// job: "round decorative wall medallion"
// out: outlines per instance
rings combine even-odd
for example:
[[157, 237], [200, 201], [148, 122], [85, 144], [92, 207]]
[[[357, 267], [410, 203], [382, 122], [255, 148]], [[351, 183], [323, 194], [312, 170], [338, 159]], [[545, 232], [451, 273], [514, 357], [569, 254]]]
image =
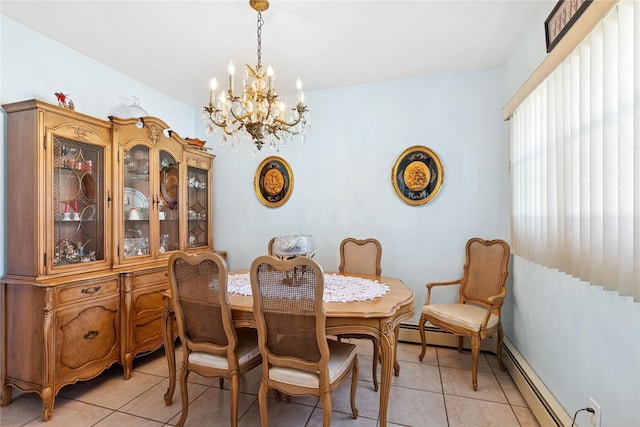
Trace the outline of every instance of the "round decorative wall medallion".
[[392, 170], [391, 177], [392, 184], [399, 197], [406, 203], [412, 205], [421, 205], [425, 204], [435, 197], [442, 185], [444, 176], [442, 165], [439, 158], [433, 151], [426, 147], [422, 146], [414, 146], [407, 149], [399, 156], [394, 165]]
[[288, 163], [282, 158], [275, 156], [270, 156], [262, 161], [256, 171], [254, 182], [255, 191], [257, 196], [261, 203], [268, 207], [278, 207], [284, 204], [289, 198], [293, 189], [294, 180], [292, 171]]

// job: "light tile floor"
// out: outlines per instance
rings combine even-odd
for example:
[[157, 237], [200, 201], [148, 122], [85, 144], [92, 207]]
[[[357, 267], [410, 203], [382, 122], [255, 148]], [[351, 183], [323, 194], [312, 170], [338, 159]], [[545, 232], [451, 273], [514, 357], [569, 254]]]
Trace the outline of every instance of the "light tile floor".
[[[389, 407], [388, 426], [538, 426], [538, 423], [509, 375], [498, 369], [495, 354], [482, 353], [479, 361], [478, 390], [474, 392], [471, 386], [471, 357], [469, 352], [458, 353], [456, 349], [428, 347], [423, 363], [419, 361], [420, 345], [400, 343], [398, 347], [398, 358], [401, 368], [399, 377], [393, 377]], [[172, 405], [165, 406], [163, 397], [168, 384], [167, 365], [163, 349], [134, 360], [132, 377], [125, 381], [120, 366], [114, 366], [95, 379], [63, 387], [56, 398], [52, 419], [46, 423], [46, 427], [123, 426], [158, 427], [176, 425], [181, 409], [178, 384]], [[371, 379], [372, 347], [370, 340], [351, 340], [358, 344], [360, 371], [356, 402], [359, 412], [357, 421], [352, 418], [349, 403], [350, 381], [346, 381], [333, 395], [332, 426], [377, 427], [379, 394], [373, 390]], [[229, 392], [218, 388], [218, 380], [190, 374], [188, 387], [190, 406], [186, 426], [229, 425]], [[322, 409], [318, 399], [310, 397], [293, 398], [290, 403], [269, 399], [269, 422], [272, 427], [301, 426], [313, 427], [322, 425]], [[5, 427], [41, 425], [41, 400], [37, 394], [14, 391], [11, 405], [0, 408], [0, 426]], [[257, 398], [261, 369], [257, 367], [242, 378], [239, 408], [239, 425], [252, 427], [261, 425]], [[178, 367], [183, 357], [179, 347], [176, 353]]]

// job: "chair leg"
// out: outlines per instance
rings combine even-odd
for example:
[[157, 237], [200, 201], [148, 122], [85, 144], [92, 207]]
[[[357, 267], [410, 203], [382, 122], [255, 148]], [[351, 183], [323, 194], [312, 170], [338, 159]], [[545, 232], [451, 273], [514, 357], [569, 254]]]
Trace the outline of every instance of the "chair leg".
[[267, 427], [268, 425], [267, 399], [268, 388], [266, 380], [263, 378], [260, 385], [258, 398], [259, 402], [260, 415], [261, 421], [261, 427]]
[[463, 336], [458, 336], [458, 351], [461, 352], [462, 352], [463, 346]]
[[354, 359], [351, 375], [352, 376], [351, 387], [351, 392], [350, 401], [352, 412], [354, 419], [358, 419], [358, 411], [355, 404], [356, 398], [356, 394], [358, 382], [359, 374], [359, 361], [356, 355]]
[[419, 356], [419, 360], [422, 361], [426, 352], [426, 334], [424, 329], [427, 318], [423, 316], [425, 315], [421, 315], [418, 325], [421, 339], [421, 352]]
[[219, 388], [222, 389], [223, 389], [224, 385], [224, 377], [220, 377], [219, 380]]
[[181, 415], [176, 425], [178, 427], [182, 427], [185, 423], [188, 412], [188, 407], [189, 403], [188, 398], [188, 381], [189, 372], [185, 364], [182, 365], [180, 376], [180, 382], [181, 396], [182, 410]]
[[322, 392], [320, 397], [321, 399], [323, 411], [323, 427], [331, 427], [331, 420], [332, 404], [331, 393], [328, 389]]
[[[234, 372], [236, 373], [232, 373], [229, 379], [230, 387], [230, 395], [231, 403], [230, 407], [231, 427], [237, 427], [238, 423], [239, 392], [239, 377], [238, 372]], [[220, 378], [221, 382], [222, 382], [223, 378]]]
[[478, 362], [480, 350], [480, 337], [477, 335], [472, 335], [471, 338], [472, 365], [472, 382], [473, 390], [477, 392], [478, 385], [477, 380]]
[[374, 338], [370, 339], [372, 340], [373, 350], [372, 371], [373, 383], [375, 392], [376, 391], [378, 391], [379, 387], [378, 379], [377, 374], [377, 368], [379, 361], [379, 348], [378, 344]]
[[498, 328], [498, 337], [497, 348], [496, 352], [498, 364], [500, 369], [504, 372], [505, 370], [506, 369], [502, 360], [503, 335], [504, 335], [503, 329], [501, 323], [499, 323]]

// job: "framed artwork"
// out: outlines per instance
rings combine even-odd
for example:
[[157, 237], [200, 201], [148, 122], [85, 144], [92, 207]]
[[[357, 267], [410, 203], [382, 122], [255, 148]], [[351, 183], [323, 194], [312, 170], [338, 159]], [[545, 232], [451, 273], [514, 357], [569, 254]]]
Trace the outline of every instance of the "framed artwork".
[[288, 163], [282, 158], [275, 156], [270, 156], [263, 160], [257, 169], [254, 180], [254, 185], [256, 194], [261, 203], [268, 207], [274, 208], [283, 205], [290, 197], [293, 189], [294, 179], [292, 171]]
[[571, 27], [593, 0], [559, 0], [558, 2], [545, 22], [545, 30], [547, 53], [551, 51]]
[[444, 173], [442, 165], [439, 158], [433, 151], [426, 147], [422, 146], [414, 146], [405, 150], [397, 159], [392, 169], [391, 178], [392, 184], [398, 196], [406, 203], [410, 205], [421, 205], [425, 204], [434, 198], [439, 191], [443, 183]]

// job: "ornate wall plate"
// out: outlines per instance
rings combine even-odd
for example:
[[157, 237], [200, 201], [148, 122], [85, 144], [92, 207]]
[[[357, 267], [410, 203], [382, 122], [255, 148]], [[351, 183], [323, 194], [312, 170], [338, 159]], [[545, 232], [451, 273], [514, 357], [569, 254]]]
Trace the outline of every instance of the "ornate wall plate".
[[444, 175], [442, 165], [438, 157], [433, 151], [426, 147], [422, 146], [414, 146], [407, 149], [399, 156], [394, 165], [392, 170], [391, 177], [392, 184], [399, 197], [406, 203], [412, 205], [421, 205], [425, 204], [435, 197], [442, 186]]
[[254, 185], [256, 194], [261, 203], [268, 207], [274, 208], [283, 205], [289, 198], [293, 189], [294, 179], [293, 174], [289, 165], [284, 159], [276, 156], [270, 156], [261, 162], [256, 172], [254, 180]]

